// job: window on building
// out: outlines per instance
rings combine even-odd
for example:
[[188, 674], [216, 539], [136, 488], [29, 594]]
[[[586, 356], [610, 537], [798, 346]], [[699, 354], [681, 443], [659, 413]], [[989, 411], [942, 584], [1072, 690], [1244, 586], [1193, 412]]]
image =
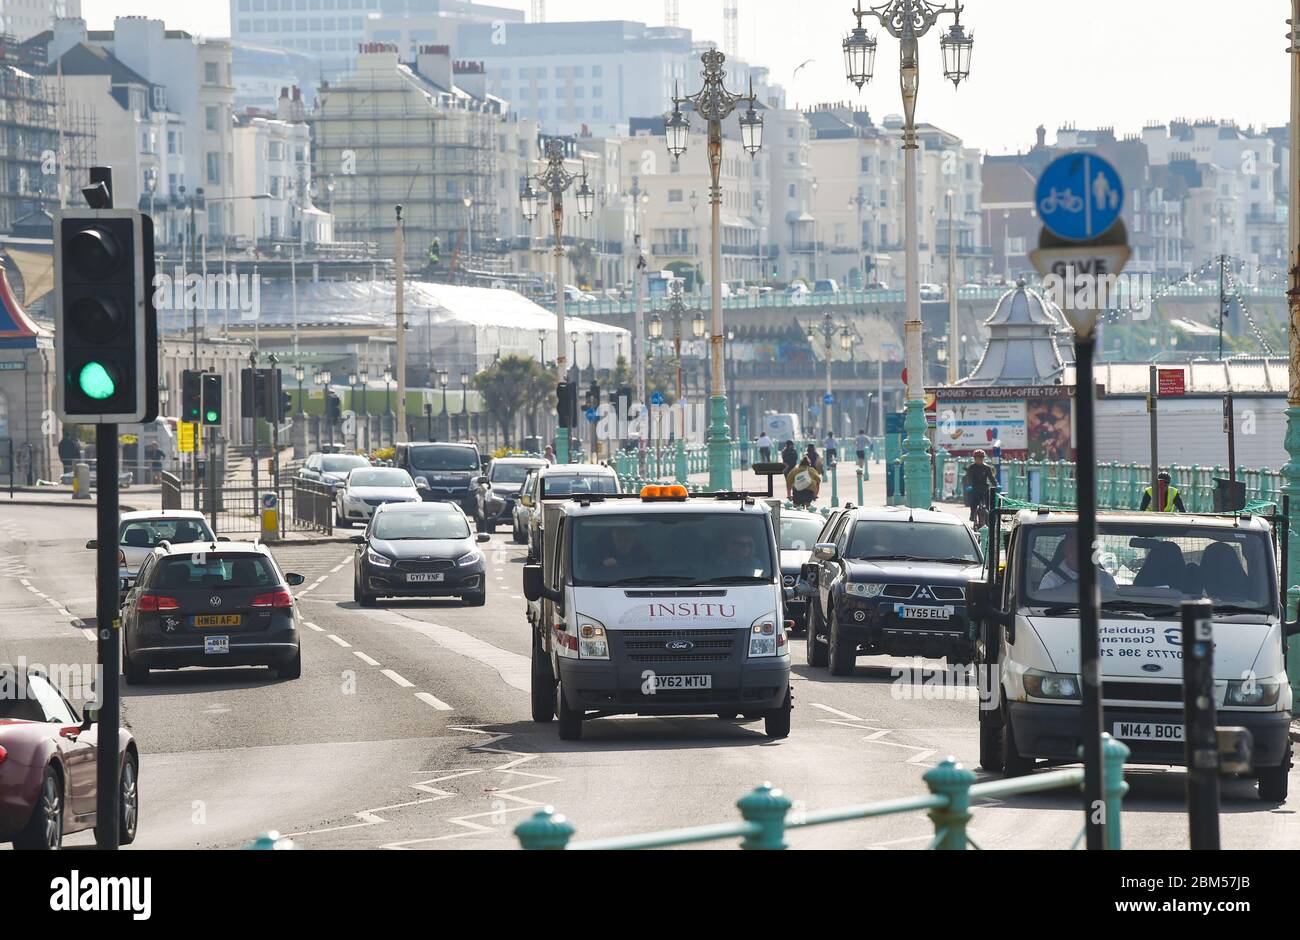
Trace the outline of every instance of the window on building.
[[208, 85], [214, 85], [218, 84], [218, 64], [215, 62], [205, 62], [204, 67], [204, 82]]
[[668, 203], [681, 203], [683, 200], [683, 191], [679, 189], [670, 189], [668, 193]]
[[215, 132], [218, 130], [218, 108], [214, 106], [207, 106], [205, 109], [205, 127], [208, 132]]
[[862, 157], [860, 161], [860, 171], [864, 174], [869, 174], [871, 171], [871, 157]]
[[796, 198], [796, 185], [792, 183], [788, 188], [788, 198], [792, 199]]
[[592, 78], [599, 78], [603, 77], [603, 67], [599, 65], [592, 65]]
[[221, 180], [221, 154], [217, 152], [208, 152], [206, 155], [206, 169], [207, 173], [206, 177], [208, 184], [220, 184]]

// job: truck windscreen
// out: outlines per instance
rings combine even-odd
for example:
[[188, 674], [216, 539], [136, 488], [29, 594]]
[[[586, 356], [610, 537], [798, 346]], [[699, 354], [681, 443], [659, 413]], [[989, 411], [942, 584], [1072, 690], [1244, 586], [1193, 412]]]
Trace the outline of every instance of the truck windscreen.
[[[1271, 615], [1277, 611], [1272, 540], [1263, 532], [1191, 525], [1185, 527], [1129, 525], [1121, 527], [1101, 525], [1095, 556], [1103, 608], [1116, 612], [1133, 611], [1154, 616], [1176, 616], [1182, 601], [1209, 598], [1220, 612]], [[1036, 526], [1030, 531], [1021, 578], [1021, 604], [1038, 608], [1078, 604], [1078, 554], [1073, 526]]]
[[677, 512], [605, 515], [575, 519], [571, 538], [573, 583], [577, 586], [607, 586], [664, 584], [677, 586], [740, 584], [771, 581], [775, 568], [766, 516], [755, 513], [733, 514]]

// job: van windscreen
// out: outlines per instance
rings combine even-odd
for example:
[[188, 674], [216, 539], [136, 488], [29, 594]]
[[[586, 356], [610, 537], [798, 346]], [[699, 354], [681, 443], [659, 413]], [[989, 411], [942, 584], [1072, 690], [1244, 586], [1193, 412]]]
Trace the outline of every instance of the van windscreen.
[[[1176, 616], [1183, 600], [1210, 599], [1222, 613], [1274, 615], [1276, 608], [1275, 572], [1272, 542], [1264, 532], [1203, 526], [1104, 525], [1100, 526], [1095, 556], [1103, 608], [1113, 612], [1134, 611], [1160, 617]], [[1035, 526], [1029, 531], [1019, 595], [1028, 606], [1078, 605], [1078, 556], [1074, 526]]]
[[575, 518], [571, 534], [573, 583], [580, 586], [741, 584], [772, 581], [775, 568], [766, 516], [755, 513], [733, 514], [677, 512], [645, 514], [615, 514]]

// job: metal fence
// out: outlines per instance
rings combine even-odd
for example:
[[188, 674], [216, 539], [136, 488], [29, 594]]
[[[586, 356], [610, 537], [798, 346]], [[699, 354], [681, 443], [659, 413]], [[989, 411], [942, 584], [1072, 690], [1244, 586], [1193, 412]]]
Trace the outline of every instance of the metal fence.
[[[787, 848], [785, 837], [787, 830], [915, 812], [927, 812], [935, 833], [927, 848], [942, 850], [979, 848], [967, 831], [974, 800], [995, 799], [1059, 789], [1082, 789], [1084, 769], [1074, 768], [977, 783], [975, 773], [949, 758], [923, 775], [929, 794], [818, 811], [791, 813], [793, 801], [781, 791], [765, 783], [737, 801], [742, 821], [574, 843], [575, 826], [549, 806], [518, 825], [513, 832], [525, 850], [626, 850], [670, 847], [740, 838], [742, 850], [778, 850]], [[1103, 791], [1106, 849], [1121, 849], [1121, 806], [1128, 787], [1123, 775], [1124, 763], [1130, 752], [1125, 744], [1103, 733]], [[1082, 829], [1071, 848], [1078, 846], [1084, 837]]]
[[278, 533], [310, 531], [333, 534], [333, 492], [331, 488], [283, 476], [276, 487], [272, 481], [261, 480], [255, 486], [251, 477], [228, 477], [218, 485], [202, 485], [196, 489], [184, 485], [176, 475], [164, 472], [161, 477], [162, 509], [196, 509], [204, 513], [217, 536], [260, 535], [262, 531], [262, 511], [268, 507], [268, 497], [273, 497], [278, 516]]

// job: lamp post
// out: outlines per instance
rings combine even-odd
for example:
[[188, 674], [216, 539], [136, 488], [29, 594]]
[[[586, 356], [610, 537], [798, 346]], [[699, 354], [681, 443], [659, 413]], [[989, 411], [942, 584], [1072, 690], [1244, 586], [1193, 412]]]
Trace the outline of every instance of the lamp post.
[[585, 335], [588, 347], [588, 367], [591, 371], [592, 382], [597, 381], [597, 373], [594, 361], [594, 334], [588, 331]]
[[354, 449], [359, 448], [360, 442], [360, 435], [356, 422], [356, 390], [358, 377], [356, 372], [350, 372], [348, 376], [348, 384], [350, 388], [350, 396], [349, 405], [353, 415], [354, 439]]
[[[666, 124], [667, 150], [677, 160], [687, 149], [690, 125], [681, 105], [688, 104], [708, 123], [708, 159], [711, 178], [709, 197], [711, 208], [711, 349], [712, 380], [708, 445], [710, 489], [728, 491], [731, 487], [731, 444], [727, 418], [727, 393], [723, 371], [724, 333], [721, 288], [723, 274], [721, 255], [721, 214], [722, 194], [720, 180], [723, 144], [722, 123], [746, 97], [730, 93], [725, 86], [724, 54], [715, 48], [703, 53], [703, 87], [693, 95], [673, 98], [674, 108]], [[761, 149], [763, 124], [754, 107], [756, 100], [751, 86], [748, 109], [739, 119], [741, 144], [752, 158]]]
[[[532, 187], [535, 181], [550, 197], [554, 241], [557, 331], [557, 372], [562, 378], [566, 373], [563, 340], [564, 333], [563, 222], [563, 195], [577, 180], [580, 184], [575, 194], [579, 214], [583, 219], [590, 218], [594, 210], [594, 193], [589, 186], [585, 169], [581, 175], [571, 173], [564, 167], [564, 145], [561, 140], [553, 138], [545, 143], [546, 166], [540, 174], [528, 178], [520, 196], [521, 212], [530, 223], [538, 214], [539, 192]], [[561, 426], [556, 429], [556, 456], [559, 463], [569, 463], [569, 429]]]
[[948, 302], [949, 308], [948, 327], [949, 343], [947, 377], [948, 385], [954, 385], [960, 379], [958, 358], [952, 348], [958, 334], [957, 273], [954, 219], [956, 196], [955, 190], [947, 189], [948, 213]]
[[951, 13], [954, 21], [941, 41], [944, 76], [956, 86], [968, 76], [973, 39], [959, 22], [963, 4], [957, 0], [950, 6], [928, 0], [893, 0], [864, 10], [860, 2], [854, 13], [858, 24], [842, 42], [847, 78], [860, 89], [872, 79], [877, 42], [862, 25], [865, 18], [872, 17], [901, 44], [900, 82], [905, 114], [903, 145], [905, 164], [906, 320], [905, 324], [906, 404], [904, 473], [908, 506], [921, 509], [928, 505], [930, 467], [923, 393], [922, 326], [919, 291], [919, 253], [916, 204], [918, 148], [915, 115], [920, 76], [918, 40], [932, 29], [940, 17]]
[[299, 415], [305, 416], [305, 402], [303, 390], [303, 385], [305, 378], [305, 369], [299, 362], [294, 369], [294, 374], [298, 387], [298, 407], [297, 411]]
[[872, 203], [863, 188], [859, 187], [857, 194], [849, 197], [848, 203], [849, 209], [856, 209], [857, 217], [857, 235], [856, 240], [859, 245], [859, 259], [861, 266], [860, 288], [865, 289], [868, 283], [867, 276], [869, 272], [870, 265], [865, 259], [864, 249], [868, 248], [869, 240], [864, 237], [863, 226], [863, 220], [865, 209]]
[[462, 396], [462, 410], [465, 438], [470, 437], [469, 418], [467, 403], [467, 390], [470, 379], [470, 375], [466, 372], [461, 372], [459, 376]]
[[544, 329], [539, 329], [538, 333], [540, 348], [539, 359], [540, 363], [544, 368], [545, 364], [545, 344], [548, 331]]
[[[392, 426], [391, 387], [393, 376], [391, 368], [386, 367], [383, 373], [383, 377], [385, 384], [385, 413], [384, 418], [385, 424], [389, 426], [389, 431], [390, 443], [395, 444], [395, 436]], [[383, 435], [381, 429], [381, 439], [380, 444], [383, 445]]]
[[[323, 410], [322, 419], [326, 425], [329, 444], [333, 444], [333, 424], [329, 414], [329, 385], [331, 378], [330, 370], [318, 370], [313, 377], [313, 383], [322, 388]], [[320, 443], [318, 430], [318, 444]]]
[[[847, 325], [836, 324], [831, 313], [828, 309], [823, 315], [820, 325], [810, 326], [807, 337], [810, 345], [816, 344], [819, 333], [825, 349], [825, 391], [823, 402], [825, 420], [824, 425], [829, 432], [833, 432], [832, 405], [826, 400], [833, 399], [832, 384], [832, 355], [835, 338], [839, 338], [842, 348], [852, 349], [852, 336], [847, 331]], [[844, 346], [847, 338], [848, 346]]]
[[364, 430], [364, 449], [368, 454], [370, 450], [370, 439], [368, 405], [367, 398], [369, 374], [367, 370], [362, 369], [358, 375], [361, 392], [362, 424]]
[[450, 419], [450, 414], [447, 407], [446, 394], [446, 390], [449, 380], [449, 374], [444, 370], [438, 371], [438, 381], [441, 392], [442, 402], [442, 414], [446, 431], [446, 439], [450, 440], [451, 436]]

